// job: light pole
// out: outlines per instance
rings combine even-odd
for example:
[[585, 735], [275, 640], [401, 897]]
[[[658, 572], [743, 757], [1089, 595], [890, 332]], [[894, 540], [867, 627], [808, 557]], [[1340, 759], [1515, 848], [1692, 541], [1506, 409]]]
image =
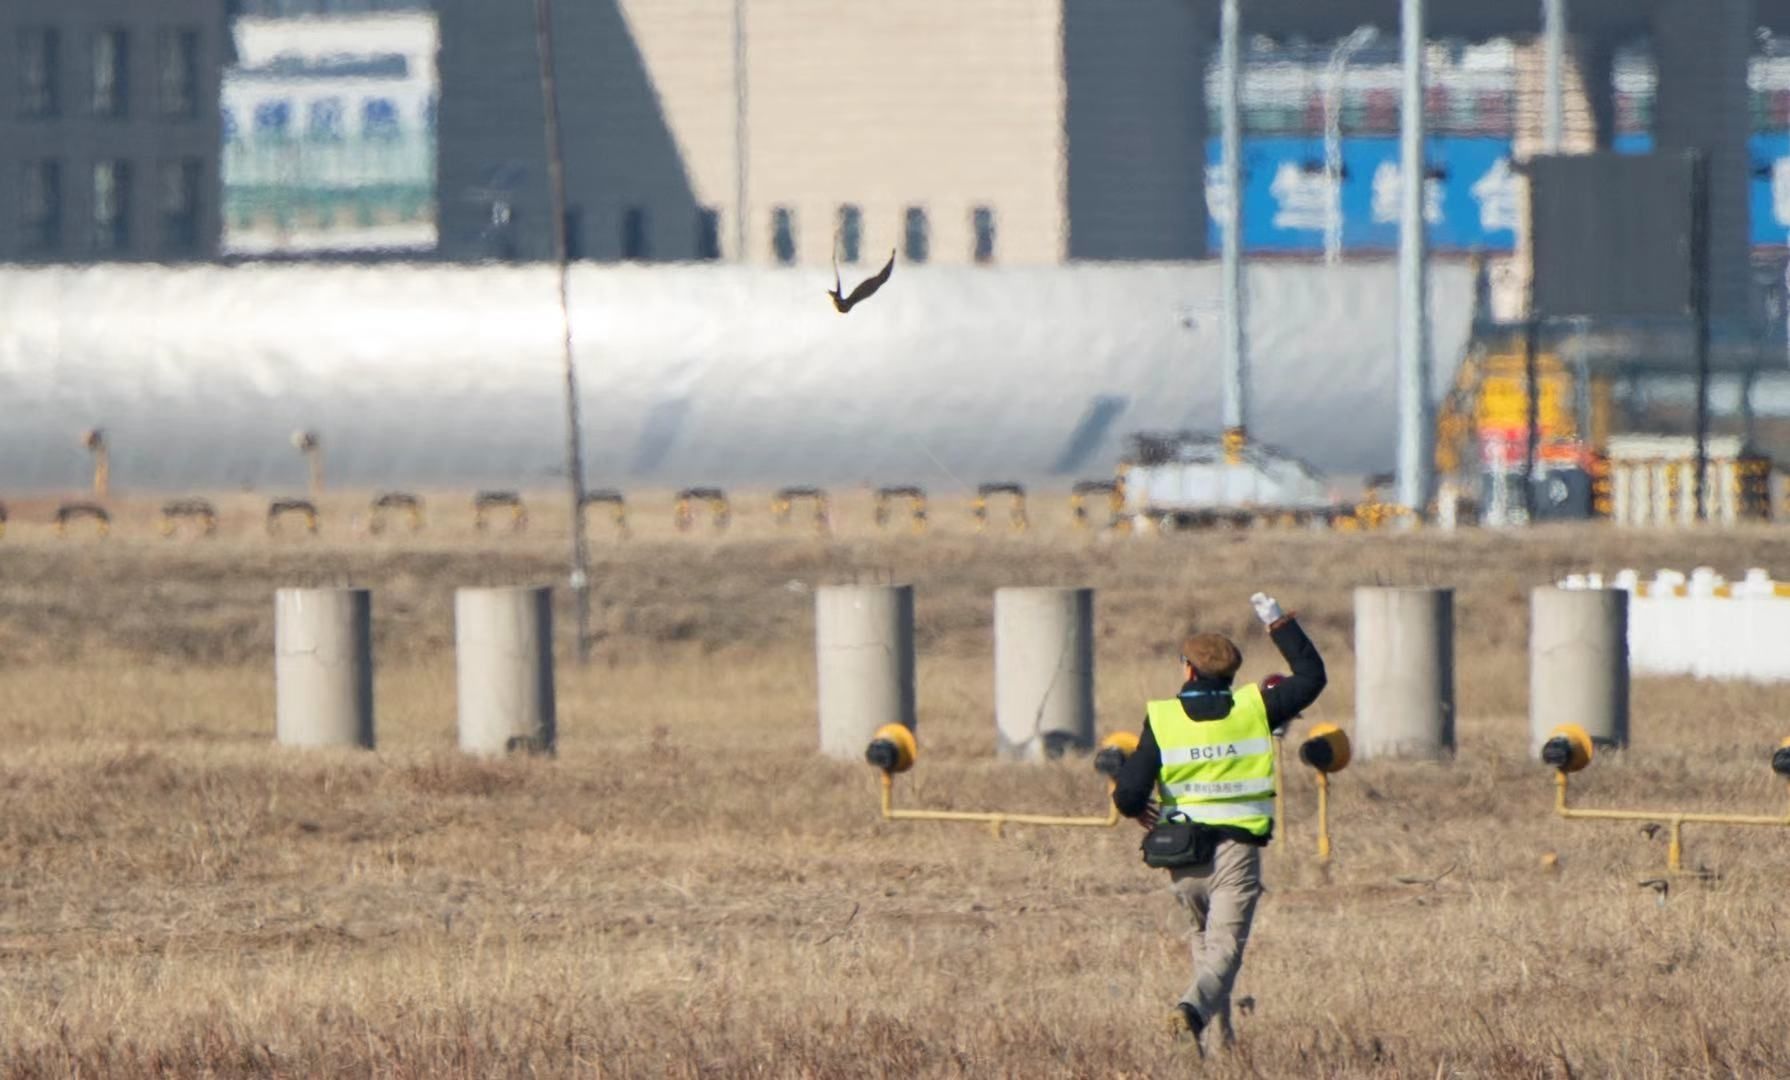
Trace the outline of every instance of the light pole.
[[1325, 120], [1325, 160], [1326, 198], [1325, 262], [1333, 266], [1341, 259], [1343, 224], [1341, 189], [1341, 172], [1340, 116], [1344, 69], [1353, 55], [1378, 37], [1376, 29], [1369, 24], [1357, 28], [1336, 46], [1328, 60], [1324, 98]]
[[1246, 294], [1242, 263], [1242, 204], [1244, 197], [1242, 172], [1241, 39], [1240, 0], [1224, 0], [1221, 9], [1220, 40], [1223, 183], [1229, 195], [1224, 211], [1222, 238], [1221, 279], [1223, 310], [1222, 436], [1227, 464], [1240, 464], [1246, 439], [1247, 383]]
[[1399, 222], [1399, 430], [1397, 464], [1397, 502], [1410, 513], [1405, 522], [1415, 524], [1426, 515], [1433, 475], [1429, 348], [1427, 259], [1424, 214], [1426, 179], [1424, 156], [1425, 0], [1402, 0], [1400, 25], [1403, 78], [1401, 109], [1401, 190]]
[[535, 0], [535, 16], [538, 64], [542, 90], [551, 215], [552, 254], [557, 273], [567, 431], [566, 458], [569, 487], [572, 537], [569, 582], [573, 592], [577, 624], [576, 657], [580, 666], [588, 662], [590, 650], [590, 591], [588, 573], [588, 550], [584, 517], [585, 491], [579, 394], [569, 302], [569, 262], [566, 211], [567, 199], [553, 48], [551, 0]]

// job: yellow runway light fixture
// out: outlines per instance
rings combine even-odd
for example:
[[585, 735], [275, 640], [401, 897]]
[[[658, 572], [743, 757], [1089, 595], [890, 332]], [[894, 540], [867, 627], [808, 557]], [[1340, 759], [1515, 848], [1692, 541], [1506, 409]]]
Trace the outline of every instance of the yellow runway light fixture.
[[289, 514], [295, 514], [301, 517], [307, 534], [314, 535], [318, 532], [320, 515], [315, 503], [304, 499], [275, 499], [270, 502], [265, 519], [265, 528], [269, 535], [279, 535], [281, 518]]
[[[1682, 828], [1686, 823], [1743, 826], [1790, 827], [1790, 807], [1780, 816], [1671, 811], [1651, 811], [1572, 808], [1568, 806], [1568, 774], [1583, 770], [1591, 763], [1594, 753], [1592, 741], [1582, 727], [1568, 724], [1554, 729], [1540, 751], [1542, 761], [1556, 770], [1556, 811], [1560, 817], [1570, 820], [1592, 820], [1650, 822], [1666, 821], [1669, 830], [1668, 867], [1669, 872], [1682, 872]], [[1790, 781], [1790, 738], [1786, 738], [1773, 753], [1769, 764], [1780, 778]]]
[[520, 495], [512, 491], [482, 491], [475, 494], [473, 501], [475, 529], [482, 533], [489, 529], [489, 516], [493, 510], [505, 509], [509, 511], [512, 532], [521, 532], [526, 528], [527, 520], [526, 509]]
[[988, 525], [990, 500], [995, 496], [1007, 496], [1009, 500], [1009, 525], [1013, 532], [1024, 532], [1029, 526], [1025, 490], [1022, 484], [1014, 482], [993, 482], [980, 484], [972, 507], [972, 514], [976, 524], [976, 532], [984, 532]]
[[419, 532], [423, 527], [423, 502], [419, 496], [409, 492], [396, 491], [383, 493], [375, 497], [371, 504], [367, 530], [375, 536], [385, 532], [388, 515], [401, 513], [411, 533]]
[[731, 505], [727, 495], [722, 489], [714, 487], [690, 487], [677, 492], [674, 513], [674, 524], [679, 532], [689, 532], [696, 523], [696, 505], [701, 504], [708, 508], [712, 528], [717, 532], [726, 531], [731, 519]]
[[1120, 821], [1120, 815], [1110, 800], [1114, 780], [1126, 757], [1137, 748], [1137, 735], [1126, 732], [1112, 735], [1103, 740], [1094, 760], [1095, 768], [1108, 777], [1109, 812], [1105, 815], [1080, 817], [994, 811], [982, 812], [897, 809], [893, 805], [894, 774], [910, 770], [918, 757], [917, 742], [911, 730], [901, 724], [888, 724], [877, 730], [866, 750], [866, 761], [879, 770], [881, 789], [880, 816], [887, 821], [952, 821], [987, 824], [998, 838], [1007, 824], [1052, 827], [1112, 827]]
[[1318, 856], [1320, 863], [1328, 863], [1331, 855], [1331, 844], [1328, 819], [1328, 798], [1329, 776], [1346, 768], [1352, 759], [1351, 745], [1346, 733], [1335, 725], [1324, 723], [1315, 726], [1300, 747], [1299, 757], [1302, 762], [1314, 770], [1318, 793]]
[[789, 525], [796, 506], [804, 503], [812, 506], [813, 523], [817, 533], [824, 536], [830, 532], [830, 497], [825, 490], [814, 487], [785, 487], [774, 494], [772, 501], [773, 520], [780, 526]]
[[55, 530], [58, 537], [64, 537], [71, 522], [84, 519], [93, 521], [97, 530], [97, 535], [103, 538], [109, 535], [111, 527], [111, 518], [109, 512], [103, 507], [95, 503], [87, 502], [64, 503], [55, 511], [54, 520]]
[[924, 533], [927, 525], [927, 498], [923, 488], [911, 485], [882, 487], [877, 490], [873, 518], [875, 525], [880, 529], [886, 529], [894, 518], [897, 505], [904, 502], [910, 527], [915, 536]]
[[[1125, 494], [1122, 481], [1081, 481], [1073, 486], [1070, 501], [1071, 515], [1077, 529], [1108, 528], [1118, 531], [1127, 531], [1130, 519], [1124, 516]], [[1097, 521], [1089, 512], [1088, 503], [1092, 498], [1105, 502], [1107, 510], [1104, 522]]]
[[191, 521], [196, 523], [201, 536], [211, 536], [215, 534], [218, 526], [218, 514], [213, 504], [203, 498], [186, 498], [165, 503], [161, 512], [160, 532], [164, 537], [172, 538], [178, 533], [181, 521]]
[[616, 537], [623, 539], [629, 538], [630, 533], [627, 516], [627, 505], [624, 493], [615, 489], [600, 489], [586, 492], [580, 500], [580, 513], [593, 506], [608, 506]]
[[917, 741], [911, 729], [901, 724], [885, 724], [876, 731], [866, 751], [866, 761], [888, 775], [908, 771], [917, 759]]

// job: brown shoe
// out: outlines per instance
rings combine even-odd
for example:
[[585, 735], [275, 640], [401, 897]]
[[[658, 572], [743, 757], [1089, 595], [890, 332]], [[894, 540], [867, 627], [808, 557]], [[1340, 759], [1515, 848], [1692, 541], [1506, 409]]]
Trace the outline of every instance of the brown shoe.
[[1190, 1040], [1203, 1059], [1204, 1051], [1201, 1041], [1201, 1034], [1205, 1025], [1196, 1008], [1190, 1003], [1180, 1002], [1167, 1018], [1169, 1029], [1177, 1041]]

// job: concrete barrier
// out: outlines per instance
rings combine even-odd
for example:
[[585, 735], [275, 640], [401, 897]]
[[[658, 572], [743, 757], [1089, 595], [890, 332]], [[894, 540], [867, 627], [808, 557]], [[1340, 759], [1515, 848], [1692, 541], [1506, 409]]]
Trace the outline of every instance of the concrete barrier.
[[845, 760], [860, 760], [874, 732], [885, 724], [901, 724], [912, 730], [916, 724], [913, 590], [910, 585], [846, 585], [818, 587], [815, 596], [815, 617], [819, 743], [822, 754]]
[[1583, 728], [1600, 747], [1623, 747], [1628, 744], [1629, 682], [1627, 635], [1629, 594], [1619, 589], [1566, 588], [1545, 586], [1532, 590], [1530, 641], [1530, 704], [1531, 754], [1535, 756], [1558, 725], [1577, 724]]
[[1059, 756], [1067, 750], [1091, 750], [1095, 728], [1093, 624], [1094, 590], [1086, 588], [1004, 588], [995, 594], [995, 641], [997, 748], [1003, 758], [1034, 761]]
[[363, 589], [310, 589], [288, 588], [275, 591], [275, 622], [276, 739], [280, 745], [300, 747], [340, 746], [370, 748], [375, 745], [370, 591]]
[[472, 754], [493, 755], [515, 752], [553, 753], [557, 744], [552, 643], [551, 589], [543, 587], [516, 588], [465, 588], [455, 591], [455, 627], [459, 749]]
[[1442, 760], [1453, 757], [1455, 746], [1453, 663], [1453, 595], [1451, 589], [1359, 587], [1355, 591], [1356, 705], [1355, 738], [1361, 760], [1380, 758]]

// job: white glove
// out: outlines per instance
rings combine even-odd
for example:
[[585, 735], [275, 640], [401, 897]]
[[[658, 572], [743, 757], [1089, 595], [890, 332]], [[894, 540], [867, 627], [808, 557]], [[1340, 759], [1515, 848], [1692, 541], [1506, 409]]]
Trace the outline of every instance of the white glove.
[[1256, 592], [1250, 599], [1259, 620], [1266, 626], [1270, 626], [1283, 617], [1283, 613], [1277, 601], [1264, 593]]

